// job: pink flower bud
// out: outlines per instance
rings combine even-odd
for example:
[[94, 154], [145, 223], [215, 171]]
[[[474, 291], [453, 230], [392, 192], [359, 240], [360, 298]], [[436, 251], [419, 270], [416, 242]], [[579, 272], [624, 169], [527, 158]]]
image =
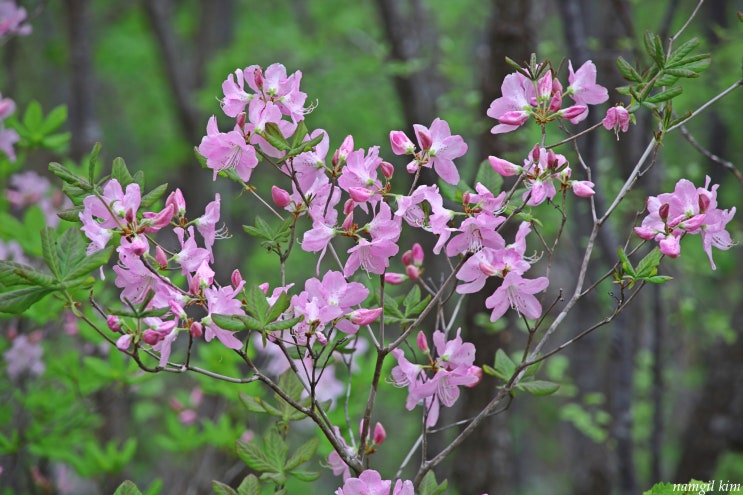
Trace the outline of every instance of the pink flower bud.
[[405, 272], [408, 278], [412, 280], [416, 280], [418, 279], [420, 275], [420, 271], [418, 267], [414, 265], [407, 265], [405, 269]]
[[348, 135], [344, 140], [341, 145], [339, 149], [339, 153], [341, 158], [345, 160], [350, 153], [353, 152], [354, 146], [354, 141], [352, 135]]
[[170, 309], [174, 316], [178, 317], [180, 319], [184, 320], [188, 318], [186, 313], [181, 305], [176, 301], [171, 299], [169, 302]]
[[[236, 288], [241, 285], [243, 281], [243, 277], [238, 269], [234, 269], [232, 273], [231, 274], [231, 283], [234, 288]], [[264, 294], [267, 290], [268, 284], [266, 284], [266, 289], [264, 290]]]
[[481, 260], [478, 266], [482, 273], [488, 276], [495, 276], [501, 274], [492, 264], [484, 260]]
[[541, 149], [538, 144], [535, 144], [530, 153], [531, 154], [531, 158], [534, 163], [536, 163], [540, 161], [541, 151]]
[[180, 216], [184, 216], [186, 212], [186, 205], [185, 200], [182, 193], [179, 189], [175, 189], [168, 197], [166, 201], [166, 205], [173, 205], [176, 213]]
[[680, 256], [680, 245], [679, 238], [672, 235], [670, 235], [665, 238], [659, 242], [659, 245], [661, 253], [672, 258], [676, 258]]
[[352, 199], [348, 199], [348, 200], [344, 202], [343, 208], [343, 212], [346, 216], [352, 213], [356, 203]]
[[426, 336], [423, 331], [419, 331], [416, 338], [416, 343], [419, 349], [423, 352], [427, 354], [430, 352]]
[[196, 321], [194, 321], [190, 326], [189, 331], [191, 335], [195, 338], [199, 338], [202, 336], [203, 332], [203, 326], [200, 322]]
[[145, 330], [142, 336], [142, 340], [146, 343], [150, 345], [154, 345], [163, 339], [163, 335], [156, 331], [151, 329], [147, 329], [149, 330]]
[[425, 254], [422, 246], [418, 243], [414, 243], [412, 247], [413, 263], [420, 266], [423, 263]]
[[381, 445], [385, 441], [386, 437], [386, 432], [384, 428], [381, 423], [377, 422], [375, 426], [372, 440], [375, 445]]
[[157, 245], [155, 249], [155, 260], [159, 266], [162, 270], [166, 269], [168, 264], [167, 256], [161, 246]]
[[388, 179], [392, 178], [392, 177], [394, 173], [394, 166], [390, 163], [385, 161], [381, 161], [380, 168], [382, 173], [384, 177]]
[[477, 366], [473, 366], [468, 367], [467, 374], [473, 376], [477, 378], [476, 382], [469, 383], [464, 385], [469, 388], [473, 387], [479, 383], [482, 378], [482, 369]]
[[574, 181], [572, 184], [572, 188], [573, 192], [576, 196], [583, 197], [592, 197], [595, 193], [593, 187], [594, 187], [594, 183], [590, 181]]
[[236, 119], [236, 123], [237, 125], [240, 129], [244, 129], [244, 128], [246, 121], [246, 114], [245, 112], [241, 112], [237, 115]]
[[132, 335], [130, 334], [125, 334], [118, 338], [116, 342], [116, 347], [121, 350], [124, 351], [128, 349], [130, 347], [131, 343]]
[[635, 234], [641, 238], [645, 240], [649, 240], [654, 238], [657, 233], [655, 230], [644, 227], [634, 227]]
[[146, 232], [150, 233], [158, 231], [167, 226], [171, 221], [175, 213], [175, 204], [168, 204], [164, 209], [157, 213], [147, 212], [143, 213], [143, 215], [149, 225], [146, 229]]
[[184, 425], [188, 425], [194, 423], [198, 417], [198, 414], [193, 409], [187, 409], [180, 412], [178, 416], [179, 422]]
[[665, 221], [667, 220], [669, 215], [670, 207], [669, 203], [664, 203], [659, 207], [658, 214], [661, 219]]
[[422, 126], [414, 126], [415, 132], [419, 144], [422, 150], [429, 150], [432, 145], [432, 139], [429, 130]]
[[390, 272], [386, 272], [384, 276], [385, 283], [392, 285], [398, 285], [404, 282], [408, 278], [404, 275], [399, 273]]
[[538, 98], [546, 98], [552, 94], [552, 82], [553, 80], [551, 71], [547, 71], [543, 77], [538, 81], [537, 86], [537, 94]]
[[419, 162], [416, 160], [412, 161], [406, 165], [406, 171], [411, 174], [415, 174], [418, 171], [419, 167]]
[[260, 90], [264, 89], [263, 88], [264, 80], [262, 69], [260, 67], [256, 67], [253, 72], [253, 78], [255, 86], [256, 87]]
[[408, 265], [412, 264], [413, 260], [413, 255], [412, 250], [407, 250], [401, 255], [401, 260], [404, 265]]
[[109, 329], [117, 333], [121, 332], [122, 329], [121, 326], [120, 318], [118, 316], [114, 315], [108, 315], [106, 319]]
[[283, 208], [289, 205], [291, 201], [290, 194], [285, 190], [278, 187], [274, 185], [271, 190], [272, 199], [275, 205], [281, 208]]
[[577, 118], [582, 116], [587, 111], [587, 107], [583, 105], [574, 105], [559, 112], [562, 117], [570, 121], [572, 121]]
[[529, 114], [524, 111], [510, 111], [505, 113], [498, 117], [498, 120], [500, 124], [519, 126], [523, 125], [529, 118]]
[[370, 200], [374, 196], [374, 192], [366, 188], [362, 187], [350, 187], [348, 190], [349, 195], [355, 202], [360, 203], [364, 203]]
[[334, 170], [339, 165], [340, 161], [340, 150], [337, 149], [334, 153], [331, 159], [331, 164]]
[[519, 166], [503, 159], [493, 156], [489, 156], [488, 159], [490, 163], [492, 168], [498, 173], [503, 176], [512, 176], [520, 174], [523, 169]]
[[383, 312], [383, 308], [379, 308], [371, 309], [360, 308], [362, 309], [355, 310], [350, 313], [350, 319], [353, 324], [362, 326], [370, 324], [378, 319]]
[[562, 103], [562, 95], [561, 91], [556, 91], [553, 95], [550, 102], [549, 108], [550, 112], [555, 113], [559, 111], [561, 107]]
[[471, 202], [471, 194], [469, 191], [465, 191], [462, 195], [462, 204], [465, 205], [469, 205]]
[[204, 395], [203, 391], [200, 387], [196, 386], [192, 390], [189, 396], [189, 400], [191, 405], [196, 407], [202, 403]]
[[415, 146], [405, 133], [402, 131], [390, 131], [390, 141], [393, 153], [397, 155], [414, 154], [415, 152]]
[[324, 346], [325, 345], [327, 344], [327, 337], [321, 332], [316, 332], [314, 335], [316, 336], [318, 343], [319, 343]]
[[698, 204], [700, 212], [701, 213], [705, 213], [709, 207], [711, 203], [710, 199], [707, 195], [703, 194], [699, 194], [698, 197]]
[[353, 212], [350, 212], [345, 218], [343, 223], [342, 226], [343, 230], [347, 231], [351, 231], [353, 227], [353, 223], [354, 219]]

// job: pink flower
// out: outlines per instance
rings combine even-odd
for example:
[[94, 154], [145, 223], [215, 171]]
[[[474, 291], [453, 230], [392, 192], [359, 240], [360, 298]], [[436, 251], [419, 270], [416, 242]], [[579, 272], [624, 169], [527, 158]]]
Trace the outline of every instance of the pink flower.
[[606, 130], [614, 130], [618, 141], [619, 138], [619, 132], [627, 132], [629, 126], [630, 118], [629, 113], [624, 106], [618, 105], [608, 109], [605, 118], [601, 121]]
[[433, 167], [437, 174], [446, 182], [450, 184], [459, 184], [459, 174], [452, 160], [464, 155], [468, 148], [461, 136], [457, 135], [452, 135], [448, 123], [442, 119], [436, 118], [429, 129], [419, 124], [413, 125], [420, 146], [428, 155], [428, 161], [420, 164], [426, 167]]
[[271, 191], [272, 200], [277, 207], [284, 208], [290, 204], [291, 200], [289, 193], [283, 189], [273, 185]]
[[233, 168], [242, 181], [248, 182], [253, 170], [257, 165], [258, 161], [254, 147], [246, 143], [244, 134], [237, 127], [232, 131], [225, 133], [220, 132], [217, 126], [216, 117], [212, 116], [209, 120], [207, 126], [207, 135], [203, 137], [201, 143], [198, 148], [198, 152], [205, 158], [207, 167], [214, 171], [213, 177], [215, 181], [219, 171]]
[[522, 167], [500, 158], [493, 156], [489, 156], [488, 159], [492, 167], [495, 171], [501, 175], [506, 177], [511, 176], [518, 175], [522, 172], [523, 168]]
[[[572, 62], [569, 60], [569, 86], [565, 92], [566, 95], [570, 95], [577, 104], [582, 105], [595, 105], [600, 104], [608, 100], [608, 91], [602, 86], [596, 84], [596, 67], [590, 59], [582, 65], [577, 71], [573, 70]], [[583, 118], [588, 115], [584, 114]]]
[[2, 1], [0, 4], [0, 38], [9, 35], [25, 36], [31, 33], [32, 29], [30, 25], [24, 23], [28, 15], [24, 7], [19, 7], [12, 1]]
[[491, 133], [496, 134], [508, 132], [515, 130], [526, 122], [530, 116], [532, 107], [530, 103], [531, 96], [534, 96], [534, 91], [530, 81], [526, 77], [519, 73], [514, 73], [506, 76], [503, 81], [501, 88], [502, 96], [493, 101], [487, 111], [487, 116], [498, 120], [499, 124], [495, 126], [491, 129]]
[[[222, 85], [224, 96], [221, 102], [222, 109], [226, 115], [233, 118], [244, 111], [246, 105], [252, 99], [252, 95], [250, 95], [244, 91], [244, 77], [242, 69], [237, 69], [234, 73], [229, 75]], [[235, 75], [237, 79], [235, 81]]]
[[411, 155], [415, 153], [415, 146], [413, 143], [403, 131], [390, 131], [390, 141], [393, 153], [397, 155], [402, 155], [411, 154]]
[[360, 474], [358, 478], [349, 478], [345, 480], [343, 487], [336, 490], [335, 495], [389, 495], [391, 484], [391, 480], [382, 480], [381, 476], [376, 470], [367, 469]]
[[533, 280], [524, 279], [518, 272], [509, 272], [504, 278], [500, 287], [490, 296], [486, 300], [486, 307], [492, 309], [491, 317], [491, 321], [495, 321], [505, 314], [505, 313], [510, 306], [525, 317], [531, 319], [536, 319], [541, 316], [542, 308], [540, 302], [532, 295], [546, 289], [549, 284], [549, 280], [545, 277], [540, 277]]

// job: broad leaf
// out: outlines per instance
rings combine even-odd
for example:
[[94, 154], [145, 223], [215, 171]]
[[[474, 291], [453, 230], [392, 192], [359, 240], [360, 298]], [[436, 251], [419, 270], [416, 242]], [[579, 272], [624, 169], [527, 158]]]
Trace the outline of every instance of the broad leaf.
[[114, 493], [114, 495], [142, 495], [140, 490], [138, 488], [132, 481], [126, 480], [118, 487]]
[[515, 388], [522, 391], [527, 392], [533, 395], [542, 396], [550, 395], [556, 392], [560, 388], [559, 384], [547, 381], [539, 380], [535, 380], [533, 381], [521, 382], [517, 384]]

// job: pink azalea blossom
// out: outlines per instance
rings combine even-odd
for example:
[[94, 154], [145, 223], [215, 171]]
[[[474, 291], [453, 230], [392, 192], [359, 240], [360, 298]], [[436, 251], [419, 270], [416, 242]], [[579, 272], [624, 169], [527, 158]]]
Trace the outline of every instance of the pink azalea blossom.
[[569, 86], [565, 92], [566, 95], [570, 95], [577, 104], [582, 105], [595, 105], [603, 103], [608, 100], [608, 92], [606, 88], [596, 83], [596, 67], [594, 63], [589, 60], [582, 65], [577, 71], [573, 70], [572, 62], [569, 60]]
[[601, 121], [606, 130], [612, 130], [615, 132], [617, 140], [619, 139], [619, 132], [627, 132], [629, 127], [630, 117], [629, 113], [624, 106], [618, 106], [610, 107], [607, 111], [605, 118]]
[[466, 154], [468, 147], [460, 135], [452, 135], [448, 123], [442, 119], [436, 118], [431, 125], [430, 129], [415, 123], [414, 128], [420, 147], [428, 153], [428, 161], [421, 165], [425, 167], [433, 167], [437, 174], [446, 182], [450, 184], [459, 184], [459, 172], [452, 161]]
[[360, 474], [358, 478], [349, 478], [345, 480], [343, 487], [336, 490], [335, 495], [389, 495], [391, 484], [391, 480], [382, 480], [381, 476], [376, 470], [367, 469]]
[[237, 127], [231, 131], [224, 133], [220, 132], [217, 126], [216, 117], [212, 116], [209, 120], [207, 126], [207, 135], [203, 137], [201, 143], [198, 148], [198, 152], [205, 158], [207, 167], [214, 171], [213, 181], [221, 170], [234, 169], [240, 179], [246, 182], [250, 179], [252, 171], [258, 164], [258, 160], [255, 149], [252, 145], [246, 143], [244, 134]]
[[31, 34], [32, 28], [30, 25], [25, 23], [27, 16], [25, 8], [17, 6], [14, 1], [0, 1], [0, 38], [9, 35], [25, 36]]
[[533, 294], [540, 292], [546, 289], [549, 284], [549, 280], [545, 277], [541, 277], [532, 280], [524, 279], [518, 272], [509, 272], [504, 278], [502, 283], [494, 293], [486, 299], [486, 307], [493, 310], [491, 314], [491, 321], [495, 321], [504, 315], [509, 307], [515, 310], [525, 317], [531, 319], [538, 319], [541, 315], [542, 309], [541, 305], [537, 299]]
[[534, 90], [532, 84], [526, 77], [519, 73], [512, 73], [505, 77], [501, 86], [502, 96], [493, 101], [486, 113], [489, 117], [499, 120], [499, 124], [495, 126], [491, 129], [491, 133], [496, 134], [504, 133], [512, 131], [524, 124], [529, 118], [531, 114], [531, 106], [530, 99], [534, 94]]

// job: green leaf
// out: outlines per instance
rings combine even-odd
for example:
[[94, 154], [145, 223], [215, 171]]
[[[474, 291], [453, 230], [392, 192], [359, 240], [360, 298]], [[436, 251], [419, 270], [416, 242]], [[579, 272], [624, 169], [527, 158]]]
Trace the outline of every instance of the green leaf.
[[276, 320], [280, 317], [282, 313], [288, 309], [290, 305], [290, 298], [287, 292], [283, 291], [285, 292], [281, 292], [275, 303], [271, 307], [266, 316], [266, 322], [272, 322]]
[[629, 275], [633, 278], [636, 278], [636, 273], [623, 248], [620, 246], [617, 251], [621, 264], [623, 272]]
[[253, 397], [246, 394], [240, 393], [239, 396], [241, 401], [250, 412], [265, 413], [277, 417], [282, 417], [282, 412], [271, 404], [257, 397]]
[[407, 309], [416, 305], [417, 305], [421, 297], [421, 293], [420, 289], [418, 285], [414, 285], [412, 289], [407, 293], [402, 302], [403, 305], [406, 309], [406, 316], [408, 316], [408, 312]]
[[167, 190], [169, 184], [165, 183], [160, 185], [153, 189], [143, 196], [142, 195], [140, 206], [142, 208], [149, 208], [153, 206], [156, 201], [162, 197]]
[[656, 63], [658, 67], [664, 67], [665, 61], [665, 55], [661, 41], [659, 36], [654, 34], [650, 31], [646, 31], [644, 38], [645, 49], [650, 56]]
[[501, 189], [504, 181], [502, 176], [496, 172], [490, 164], [488, 160], [484, 160], [480, 165], [475, 178], [475, 183], [480, 183], [488, 189], [492, 194], [497, 194]]
[[659, 248], [656, 247], [648, 253], [638, 264], [636, 268], [637, 278], [652, 276], [657, 273], [657, 268], [660, 262], [662, 255]]
[[123, 189], [130, 184], [136, 182], [135, 178], [130, 173], [123, 158], [118, 157], [113, 160], [111, 177], [119, 182]]
[[77, 206], [70, 208], [61, 210], [57, 212], [57, 216], [61, 219], [70, 222], [79, 222], [79, 214], [85, 209], [81, 206]]
[[385, 317], [391, 317], [401, 319], [401, 320], [405, 318], [405, 315], [401, 312], [399, 308], [399, 304], [394, 298], [390, 297], [385, 297], [384, 304], [384, 313]]
[[277, 124], [273, 122], [266, 123], [264, 131], [260, 135], [264, 138], [275, 148], [281, 151], [287, 151], [291, 150], [291, 147], [286, 140]]
[[482, 369], [485, 373], [491, 376], [495, 376], [498, 377], [498, 372], [492, 367], [486, 364], [483, 364]]
[[0, 293], [0, 312], [15, 314], [19, 314], [24, 312], [31, 306], [53, 291], [52, 289], [37, 287], [33, 286], [20, 288]]
[[263, 441], [263, 451], [267, 457], [275, 467], [274, 471], [283, 474], [288, 452], [288, 446], [285, 440], [278, 432], [277, 428], [275, 427], [269, 429]]
[[295, 470], [288, 472], [291, 476], [301, 481], [306, 482], [311, 482], [316, 480], [320, 477], [320, 473], [312, 471], [300, 470]]
[[496, 352], [493, 368], [497, 376], [507, 382], [512, 377], [516, 370], [517, 366], [506, 353], [503, 349], [498, 349]]
[[642, 76], [638, 73], [634, 67], [621, 56], [617, 60], [617, 65], [620, 72], [625, 79], [634, 82], [641, 83], [643, 80]]
[[699, 46], [700, 42], [697, 37], [693, 37], [680, 45], [674, 50], [672, 52], [666, 63], [666, 68], [670, 68], [678, 66], [683, 64], [683, 59], [697, 47]]
[[658, 103], [669, 100], [679, 95], [683, 92], [683, 88], [680, 86], [674, 86], [648, 97], [644, 102], [654, 103]]
[[54, 278], [27, 265], [11, 261], [0, 260], [0, 289], [22, 286], [32, 285], [50, 289], [54, 287], [55, 283]]
[[657, 284], [662, 284], [668, 281], [673, 279], [673, 277], [660, 275], [654, 275], [656, 276], [652, 276], [642, 279], [650, 283]]
[[292, 470], [302, 464], [309, 461], [316, 452], [319, 442], [318, 438], [315, 437], [300, 446], [286, 462], [284, 469], [288, 471]]
[[231, 488], [230, 486], [215, 480], [213, 480], [211, 485], [213, 492], [217, 495], [239, 495], [238, 492]]
[[293, 150], [297, 148], [302, 144], [304, 139], [308, 134], [308, 130], [304, 120], [298, 124], [292, 139], [291, 147]]
[[426, 297], [411, 308], [406, 308], [406, 316], [410, 317], [414, 317], [418, 315], [425, 309], [432, 298], [430, 294], [426, 296]]
[[270, 332], [285, 330], [293, 327], [304, 319], [304, 315], [289, 319], [283, 320], [279, 320], [269, 323], [264, 326], [263, 330]]
[[265, 294], [263, 292], [258, 286], [252, 286], [247, 291], [245, 304], [247, 309], [254, 317], [265, 325], [269, 321], [266, 321], [266, 315], [268, 314], [270, 307]]
[[49, 171], [66, 183], [79, 188], [84, 191], [92, 191], [93, 187], [85, 178], [77, 175], [70, 171], [68, 168], [61, 164], [56, 162], [51, 162], [48, 167]]
[[556, 392], [560, 388], [559, 384], [547, 381], [539, 380], [532, 381], [527, 381], [518, 383], [515, 388], [533, 395], [542, 396], [550, 395]]
[[259, 472], [280, 472], [281, 466], [274, 465], [272, 461], [264, 452], [263, 447], [258, 445], [257, 441], [247, 442], [237, 440], [236, 445], [236, 453], [247, 466]]
[[43, 114], [41, 106], [38, 101], [33, 101], [29, 102], [23, 117], [23, 124], [27, 129], [33, 133], [39, 133], [41, 130], [41, 126], [43, 122]]
[[120, 484], [114, 493], [114, 495], [142, 495], [140, 491], [136, 485], [131, 481], [127, 480]]
[[98, 159], [102, 146], [100, 142], [96, 142], [88, 158], [88, 182], [93, 185], [95, 181], [95, 175], [96, 169], [98, 165]]
[[429, 471], [424, 477], [418, 489], [419, 495], [440, 495], [446, 491], [448, 483], [445, 479], [440, 485], [436, 480], [435, 475], [433, 471]]
[[258, 479], [254, 474], [250, 474], [246, 476], [238, 487], [237, 491], [238, 495], [260, 495], [260, 484]]
[[47, 115], [39, 129], [42, 134], [47, 135], [51, 134], [64, 124], [67, 119], [67, 108], [64, 104], [56, 107]]
[[69, 270], [62, 280], [67, 281], [74, 280], [90, 274], [95, 270], [104, 265], [108, 262], [114, 250], [114, 246], [109, 246], [90, 255], [85, 255], [77, 263], [70, 266], [66, 266], [64, 270]]
[[[251, 322], [246, 324], [246, 319], [240, 315], [234, 315], [212, 314], [211, 317], [213, 322], [219, 327], [225, 330], [232, 331], [239, 331], [247, 329]], [[250, 319], [257, 322], [256, 328], [251, 329], [260, 330], [263, 326], [258, 322], [252, 318]]]

